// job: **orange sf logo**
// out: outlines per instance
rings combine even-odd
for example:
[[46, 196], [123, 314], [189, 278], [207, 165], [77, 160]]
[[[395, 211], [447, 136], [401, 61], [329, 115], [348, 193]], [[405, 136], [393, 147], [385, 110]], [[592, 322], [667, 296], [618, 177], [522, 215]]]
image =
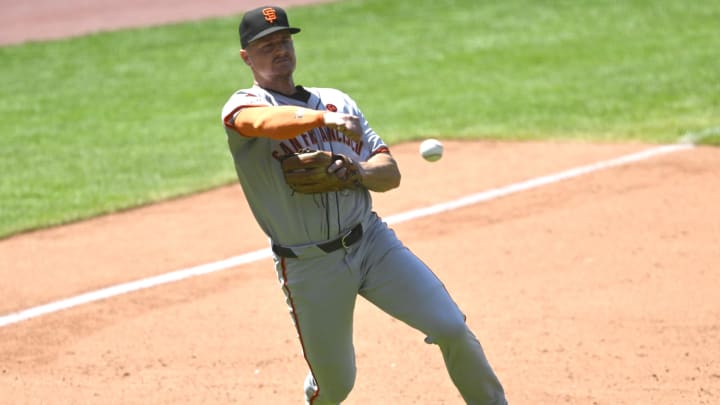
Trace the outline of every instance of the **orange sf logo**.
[[274, 8], [268, 8], [263, 8], [262, 12], [264, 16], [264, 19], [269, 22], [267, 23], [273, 24], [277, 18], [276, 12]]

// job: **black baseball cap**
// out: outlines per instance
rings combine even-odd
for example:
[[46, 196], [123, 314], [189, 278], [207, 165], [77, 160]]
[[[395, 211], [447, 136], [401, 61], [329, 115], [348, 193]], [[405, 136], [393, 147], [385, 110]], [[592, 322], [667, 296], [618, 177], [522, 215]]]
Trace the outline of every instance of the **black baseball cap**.
[[292, 34], [300, 32], [299, 28], [290, 27], [286, 13], [282, 8], [274, 6], [263, 6], [246, 12], [241, 21], [239, 27], [239, 33], [242, 47], [246, 48], [249, 43], [256, 40], [278, 31], [287, 30]]

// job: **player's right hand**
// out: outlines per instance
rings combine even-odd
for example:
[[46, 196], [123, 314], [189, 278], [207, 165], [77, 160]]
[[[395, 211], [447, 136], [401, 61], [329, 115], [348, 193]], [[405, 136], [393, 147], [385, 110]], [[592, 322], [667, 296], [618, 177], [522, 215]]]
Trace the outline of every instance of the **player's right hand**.
[[343, 133], [351, 139], [360, 142], [362, 139], [362, 126], [361, 128], [359, 117], [349, 114], [334, 112], [324, 112], [324, 122], [327, 127], [336, 129]]

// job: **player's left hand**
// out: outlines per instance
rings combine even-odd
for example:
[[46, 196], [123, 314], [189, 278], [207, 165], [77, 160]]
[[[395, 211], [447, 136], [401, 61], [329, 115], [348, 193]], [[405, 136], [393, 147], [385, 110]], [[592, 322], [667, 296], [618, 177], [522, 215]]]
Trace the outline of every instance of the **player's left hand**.
[[282, 159], [281, 164], [286, 183], [293, 191], [305, 194], [309, 194], [338, 191], [360, 186], [362, 178], [359, 165], [353, 159], [341, 154], [333, 154], [328, 151], [307, 150], [290, 155]]

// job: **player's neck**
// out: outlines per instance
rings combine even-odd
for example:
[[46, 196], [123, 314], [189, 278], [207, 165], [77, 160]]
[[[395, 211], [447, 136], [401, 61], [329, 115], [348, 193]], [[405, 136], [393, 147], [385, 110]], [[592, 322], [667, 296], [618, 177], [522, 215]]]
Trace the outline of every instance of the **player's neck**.
[[281, 80], [277, 80], [265, 81], [261, 82], [257, 80], [255, 82], [256, 85], [265, 89], [271, 90], [275, 92], [290, 96], [297, 92], [296, 87], [292, 78], [288, 78]]

